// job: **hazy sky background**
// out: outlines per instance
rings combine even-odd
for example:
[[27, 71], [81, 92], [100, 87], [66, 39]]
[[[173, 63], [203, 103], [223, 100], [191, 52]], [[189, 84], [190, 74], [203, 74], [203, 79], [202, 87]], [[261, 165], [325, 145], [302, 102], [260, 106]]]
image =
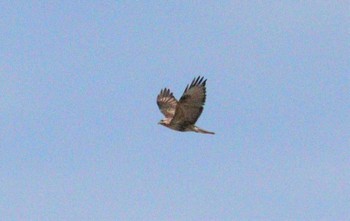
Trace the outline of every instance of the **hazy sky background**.
[[[0, 220], [261, 220], [345, 220], [350, 218], [350, 46], [349, 36], [350, 24], [349, 1], [265, 2], [219, 1], [85, 1], [0, 1], [0, 13]], [[162, 87], [169, 87], [178, 99], [187, 84], [200, 74], [207, 78], [207, 103], [197, 126], [216, 132], [215, 136], [176, 132], [156, 124], [163, 117], [156, 106], [156, 97]]]

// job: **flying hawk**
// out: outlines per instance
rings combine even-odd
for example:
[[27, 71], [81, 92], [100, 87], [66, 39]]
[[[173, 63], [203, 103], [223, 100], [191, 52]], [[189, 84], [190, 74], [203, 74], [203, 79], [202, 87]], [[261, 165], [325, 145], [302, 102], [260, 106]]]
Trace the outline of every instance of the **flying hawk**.
[[157, 97], [157, 104], [160, 110], [163, 114], [166, 117], [158, 123], [164, 126], [174, 130], [183, 132], [186, 131], [193, 131], [199, 133], [210, 134], [214, 134], [214, 132], [206, 131], [194, 125], [200, 116], [203, 110], [203, 106], [205, 102], [206, 98], [206, 80], [199, 76], [199, 77], [193, 79], [192, 83], [186, 87], [182, 96], [178, 102], [168, 88], [162, 89]]

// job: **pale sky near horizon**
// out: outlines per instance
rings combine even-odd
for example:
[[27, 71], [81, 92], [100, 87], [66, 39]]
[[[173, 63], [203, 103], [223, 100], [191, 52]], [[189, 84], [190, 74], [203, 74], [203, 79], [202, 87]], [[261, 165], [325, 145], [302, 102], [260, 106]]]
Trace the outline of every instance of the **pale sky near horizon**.
[[[349, 1], [268, 2], [248, 1], [191, 1], [0, 1], [0, 8], [0, 147], [0, 220], [266, 220], [350, 220], [350, 45], [349, 36], [350, 24]], [[156, 97], [161, 88], [169, 87], [178, 99], [187, 85], [199, 74], [207, 79], [207, 101], [202, 115], [196, 125], [217, 133], [213, 135], [176, 132], [156, 124], [163, 117], [156, 106]]]

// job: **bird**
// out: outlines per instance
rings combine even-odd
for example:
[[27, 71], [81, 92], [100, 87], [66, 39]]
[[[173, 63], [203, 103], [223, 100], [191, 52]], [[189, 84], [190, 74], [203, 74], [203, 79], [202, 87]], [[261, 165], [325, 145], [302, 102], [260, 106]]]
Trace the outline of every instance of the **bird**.
[[200, 128], [195, 125], [203, 110], [204, 105], [206, 100], [206, 81], [208, 80], [203, 77], [199, 76], [196, 79], [195, 77], [191, 83], [192, 84], [188, 84], [183, 93], [179, 101], [177, 101], [172, 92], [167, 88], [162, 89], [157, 97], [157, 104], [159, 109], [165, 118], [159, 121], [158, 125], [159, 124], [176, 131], [185, 132], [190, 131], [198, 133], [209, 134], [215, 134], [214, 132], [208, 131]]

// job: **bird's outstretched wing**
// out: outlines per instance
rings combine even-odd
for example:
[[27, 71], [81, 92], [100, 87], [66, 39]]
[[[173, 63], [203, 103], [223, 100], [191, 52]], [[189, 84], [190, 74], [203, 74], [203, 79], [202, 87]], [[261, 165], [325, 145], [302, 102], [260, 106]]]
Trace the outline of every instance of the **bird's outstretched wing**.
[[170, 91], [169, 89], [165, 88], [163, 89], [162, 89], [160, 93], [157, 97], [157, 104], [160, 110], [166, 118], [173, 118], [175, 114], [176, 107], [178, 102]]
[[176, 107], [174, 118], [171, 122], [173, 125], [177, 125], [180, 127], [185, 127], [193, 124], [197, 121], [201, 114], [203, 110], [203, 105], [205, 104], [206, 96], [206, 80], [202, 77], [199, 76], [193, 80], [191, 84], [187, 86], [185, 90]]

